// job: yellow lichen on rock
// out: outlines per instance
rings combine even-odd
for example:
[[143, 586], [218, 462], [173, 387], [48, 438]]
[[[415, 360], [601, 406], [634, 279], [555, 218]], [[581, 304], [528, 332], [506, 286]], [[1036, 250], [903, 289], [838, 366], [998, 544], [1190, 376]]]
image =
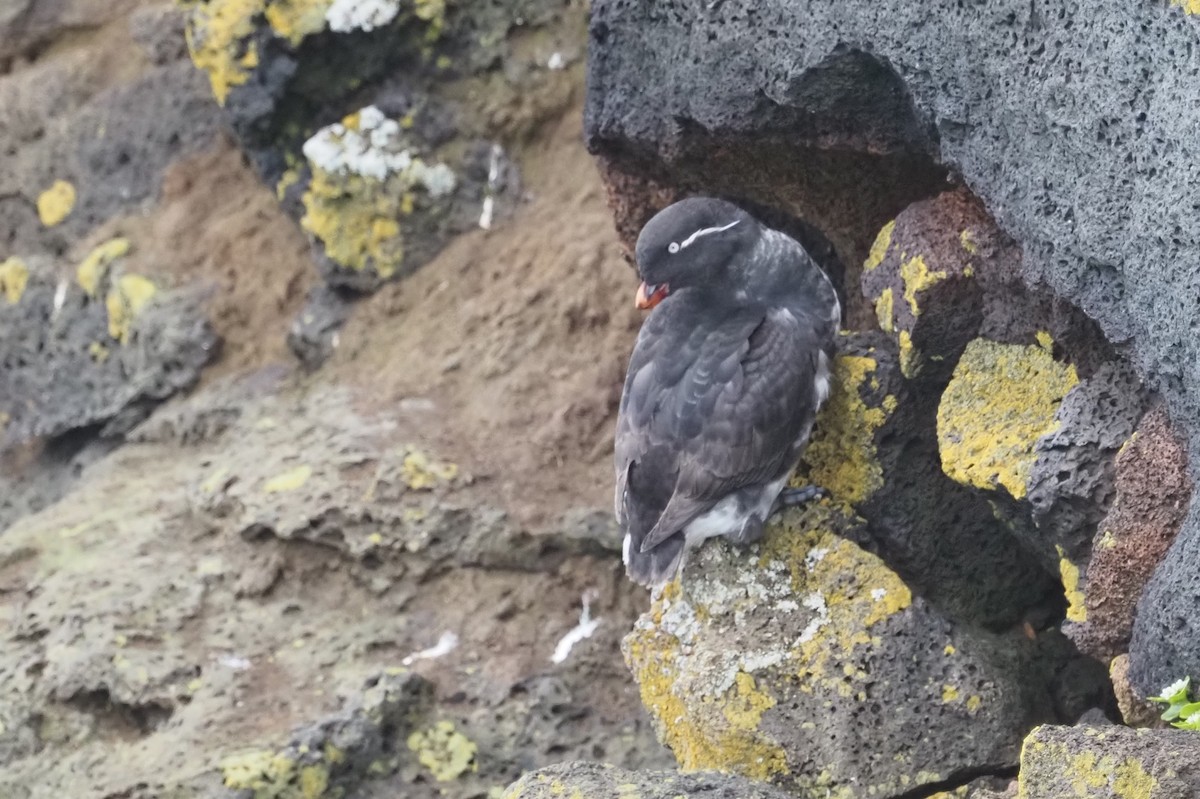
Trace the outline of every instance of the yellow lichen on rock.
[[1195, 15], [1200, 14], [1200, 0], [1171, 0], [1171, 6], [1180, 8], [1188, 15]]
[[40, 221], [46, 227], [53, 227], [63, 222], [70, 214], [75, 206], [76, 198], [76, 190], [72, 184], [64, 180], [57, 180], [48, 188], [39, 195], [36, 204]]
[[263, 491], [267, 493], [281, 493], [295, 490], [303, 486], [311, 476], [313, 472], [312, 466], [305, 464], [286, 471], [267, 481], [263, 486]]
[[1051, 769], [1062, 787], [1069, 786], [1073, 796], [1082, 798], [1114, 796], [1118, 799], [1153, 799], [1159, 786], [1157, 778], [1146, 770], [1145, 765], [1135, 757], [1120, 758], [1109, 754], [1098, 755], [1091, 750], [1075, 751], [1064, 742], [1055, 740], [1041, 740], [1037, 737], [1046, 727], [1036, 727], [1026, 738], [1022, 747], [1018, 777], [1018, 799], [1029, 799], [1031, 788], [1030, 777]]
[[414, 490], [428, 490], [440, 483], [451, 480], [457, 476], [458, 468], [456, 464], [432, 461], [427, 454], [414, 447], [410, 446], [405, 448], [401, 468], [401, 477], [406, 486]]
[[100, 287], [107, 273], [108, 267], [116, 260], [128, 254], [131, 248], [130, 240], [123, 238], [114, 238], [99, 245], [90, 252], [79, 265], [76, 272], [77, 282], [81, 288], [89, 297], [94, 298], [99, 296]]
[[391, 119], [375, 106], [367, 106], [338, 123], [321, 129], [305, 143], [303, 150], [313, 177], [302, 198], [304, 210], [300, 225], [320, 242], [327, 257], [341, 267], [387, 279], [396, 274], [404, 263], [406, 252], [400, 220], [418, 210], [414, 192], [418, 190], [433, 203], [452, 194], [457, 184], [457, 176], [445, 163], [430, 164], [417, 154], [417, 147], [397, 120]]
[[281, 202], [285, 199], [287, 191], [294, 185], [298, 183], [300, 179], [299, 173], [294, 169], [287, 169], [280, 178], [276, 185], [276, 194], [277, 200]]
[[224, 105], [231, 90], [246, 83], [252, 69], [258, 66], [259, 61], [256, 43], [247, 41], [254, 31], [254, 18], [264, 12], [263, 0], [209, 0], [195, 6], [191, 12], [191, 19], [186, 31], [186, 42], [193, 63], [207, 74], [214, 94], [219, 104]]
[[275, 789], [281, 789], [289, 783], [295, 773], [295, 762], [289, 758], [268, 751], [259, 751], [228, 757], [220, 765], [225, 786], [237, 790], [250, 790], [259, 795], [274, 796], [280, 794]]
[[0, 263], [0, 294], [3, 294], [9, 304], [16, 304], [21, 298], [28, 283], [29, 271], [25, 263], [17, 257], [11, 257]]
[[415, 0], [415, 6], [414, 13], [417, 18], [430, 24], [439, 36], [445, 22], [446, 0]]
[[874, 435], [890, 415], [886, 407], [869, 407], [863, 399], [862, 390], [877, 369], [877, 362], [870, 357], [842, 355], [835, 358], [833, 392], [817, 420], [811, 441], [806, 450], [804, 460], [810, 467], [810, 476], [813, 482], [829, 490], [835, 500], [855, 505], [864, 501], [882, 486], [882, 469], [878, 461]]
[[[655, 716], [663, 743], [672, 749], [681, 769], [685, 771], [710, 770], [741, 774], [754, 779], [765, 780], [775, 775], [788, 773], [786, 754], [777, 742], [757, 728], [763, 714], [775, 701], [757, 689], [752, 676], [747, 674], [722, 694], [711, 698], [714, 708], [721, 708], [720, 718], [694, 716], [691, 705], [676, 693], [675, 677], [680, 650], [678, 639], [663, 631], [636, 631], [626, 642], [627, 660], [638, 684], [643, 704]], [[661, 605], [661, 595], [654, 604]]]
[[900, 330], [898, 334], [899, 356], [899, 366], [904, 377], [911, 379], [919, 372], [922, 361], [920, 352], [913, 345], [911, 335], [908, 330]]
[[978, 246], [974, 238], [974, 235], [970, 228], [966, 228], [960, 232], [959, 242], [962, 247], [967, 253], [973, 255], [978, 253]]
[[874, 305], [877, 318], [880, 328], [885, 332], [890, 333], [894, 331], [894, 297], [892, 288], [888, 287], [883, 290]]
[[[784, 522], [779, 533], [764, 540], [760, 566], [775, 560], [785, 563], [791, 574], [791, 592], [816, 614], [801, 636], [793, 655], [803, 691], [807, 682], [828, 680], [829, 687], [846, 697], [853, 691], [843, 677], [867, 679], [865, 674], [846, 674], [830, 667], [834, 663], [847, 662], [856, 647], [872, 643], [869, 629], [911, 606], [913, 596], [907, 585], [877, 557], [835, 534], [824, 524], [808, 525], [803, 528]], [[826, 516], [834, 511], [814, 508], [813, 513]]]
[[334, 0], [274, 0], [266, 5], [264, 15], [273, 32], [280, 37], [286, 39], [294, 46], [299, 45], [307, 36], [324, 30], [327, 25], [326, 14], [332, 5]]
[[968, 344], [939, 403], [937, 419], [938, 442], [943, 471], [957, 482], [990, 490], [1002, 486], [1018, 500], [1026, 495], [1026, 486], [1036, 459], [1035, 445], [1039, 438], [1056, 430], [1059, 423], [1054, 417], [1065, 395], [1079, 380], [1074, 366], [1058, 363], [1045, 348], [1035, 345], [1010, 345], [976, 338]]
[[1062, 546], [1056, 546], [1060, 559], [1059, 563], [1060, 575], [1068, 605], [1066, 616], [1067, 621], [1081, 623], [1087, 621], [1087, 612], [1085, 596], [1081, 586], [1081, 575], [1079, 566], [1071, 562], [1066, 556]]
[[325, 254], [338, 265], [358, 271], [373, 271], [384, 279], [393, 277], [403, 263], [405, 251], [399, 224], [395, 219], [401, 212], [398, 201], [386, 190], [382, 181], [355, 175], [337, 178], [317, 168], [303, 197], [305, 212], [301, 219], [301, 226], [321, 241]]
[[144, 277], [134, 274], [128, 274], [120, 277], [110, 290], [106, 298], [106, 306], [108, 314], [108, 328], [110, 336], [123, 344], [127, 343], [132, 332], [133, 321], [155, 294], [156, 288], [153, 283]]
[[265, 19], [271, 34], [287, 41], [294, 47], [299, 45], [309, 36], [328, 28], [327, 15], [334, 0], [204, 0], [194, 4], [186, 34], [187, 44], [193, 63], [208, 75], [214, 95], [220, 104], [224, 105], [231, 90], [246, 83], [252, 70], [259, 65], [258, 45], [252, 39], [259, 16]]
[[914, 317], [919, 316], [921, 312], [918, 302], [917, 294], [930, 288], [947, 277], [947, 272], [939, 270], [930, 270], [926, 264], [922, 256], [918, 255], [904, 261], [901, 265], [900, 274], [904, 284], [904, 297]]
[[228, 757], [220, 763], [224, 786], [235, 790], [252, 791], [254, 799], [319, 799], [325, 795], [329, 784], [329, 769], [323, 763], [300, 766], [289, 756], [268, 751], [258, 751]]
[[869, 251], [868, 256], [863, 265], [864, 271], [872, 270], [878, 267], [883, 261], [890, 246], [895, 226], [895, 219], [885, 224], [877, 235]]
[[418, 760], [433, 776], [438, 782], [448, 782], [458, 778], [468, 771], [476, 771], [478, 767], [476, 761], [477, 745], [457, 730], [450, 721], [440, 721], [430, 729], [411, 733], [407, 740], [407, 747], [417, 754]]

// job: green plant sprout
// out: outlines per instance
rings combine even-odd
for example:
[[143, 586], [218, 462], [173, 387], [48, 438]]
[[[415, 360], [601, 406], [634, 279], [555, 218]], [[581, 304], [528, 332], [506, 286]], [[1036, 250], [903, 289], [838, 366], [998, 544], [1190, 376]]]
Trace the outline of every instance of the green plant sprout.
[[1190, 682], [1190, 677], [1186, 677], [1165, 687], [1159, 696], [1148, 697], [1150, 701], [1167, 705], [1166, 709], [1161, 716], [1162, 720], [1170, 721], [1174, 727], [1182, 729], [1200, 730], [1200, 701], [1192, 701], [1189, 696]]

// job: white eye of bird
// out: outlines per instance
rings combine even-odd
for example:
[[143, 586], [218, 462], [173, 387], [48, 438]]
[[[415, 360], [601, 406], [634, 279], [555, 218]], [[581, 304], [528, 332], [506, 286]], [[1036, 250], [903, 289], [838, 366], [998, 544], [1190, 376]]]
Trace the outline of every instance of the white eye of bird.
[[680, 249], [680, 244], [676, 242], [671, 242], [668, 246], [668, 252], [672, 254], [678, 253]]

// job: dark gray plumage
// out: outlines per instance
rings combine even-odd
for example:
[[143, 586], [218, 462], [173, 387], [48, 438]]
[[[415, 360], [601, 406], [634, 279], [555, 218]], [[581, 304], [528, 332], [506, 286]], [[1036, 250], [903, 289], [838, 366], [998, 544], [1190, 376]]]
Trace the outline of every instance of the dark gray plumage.
[[827, 397], [834, 338], [840, 323], [840, 308], [832, 284], [799, 243], [782, 233], [765, 227], [736, 205], [709, 198], [692, 198], [667, 207], [648, 222], [637, 241], [636, 256], [643, 283], [638, 294], [639, 307], [654, 307], [640, 331], [629, 365], [620, 406], [615, 443], [615, 513], [624, 533], [624, 559], [629, 577], [642, 585], [661, 585], [681, 568], [687, 549], [710, 537], [722, 534], [742, 544], [757, 540], [806, 444], [817, 410]]

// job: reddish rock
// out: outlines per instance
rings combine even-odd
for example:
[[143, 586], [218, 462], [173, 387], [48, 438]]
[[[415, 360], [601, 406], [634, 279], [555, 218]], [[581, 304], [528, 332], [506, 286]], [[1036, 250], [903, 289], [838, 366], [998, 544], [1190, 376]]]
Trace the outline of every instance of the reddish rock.
[[643, 175], [624, 170], [611, 159], [601, 157], [597, 159], [599, 170], [603, 179], [618, 236], [630, 259], [632, 259], [636, 241], [642, 227], [658, 211], [687, 194], [677, 187], [663, 184]]
[[1065, 630], [1083, 652], [1107, 661], [1128, 648], [1136, 606], [1152, 573], [1172, 543], [1185, 517], [1192, 493], [1186, 449], [1170, 423], [1165, 407], [1159, 405], [1145, 415], [1131, 441], [1117, 456], [1115, 470], [1116, 497], [1108, 513], [1098, 527], [1091, 560], [1085, 573], [1086, 621], [1068, 625]]

